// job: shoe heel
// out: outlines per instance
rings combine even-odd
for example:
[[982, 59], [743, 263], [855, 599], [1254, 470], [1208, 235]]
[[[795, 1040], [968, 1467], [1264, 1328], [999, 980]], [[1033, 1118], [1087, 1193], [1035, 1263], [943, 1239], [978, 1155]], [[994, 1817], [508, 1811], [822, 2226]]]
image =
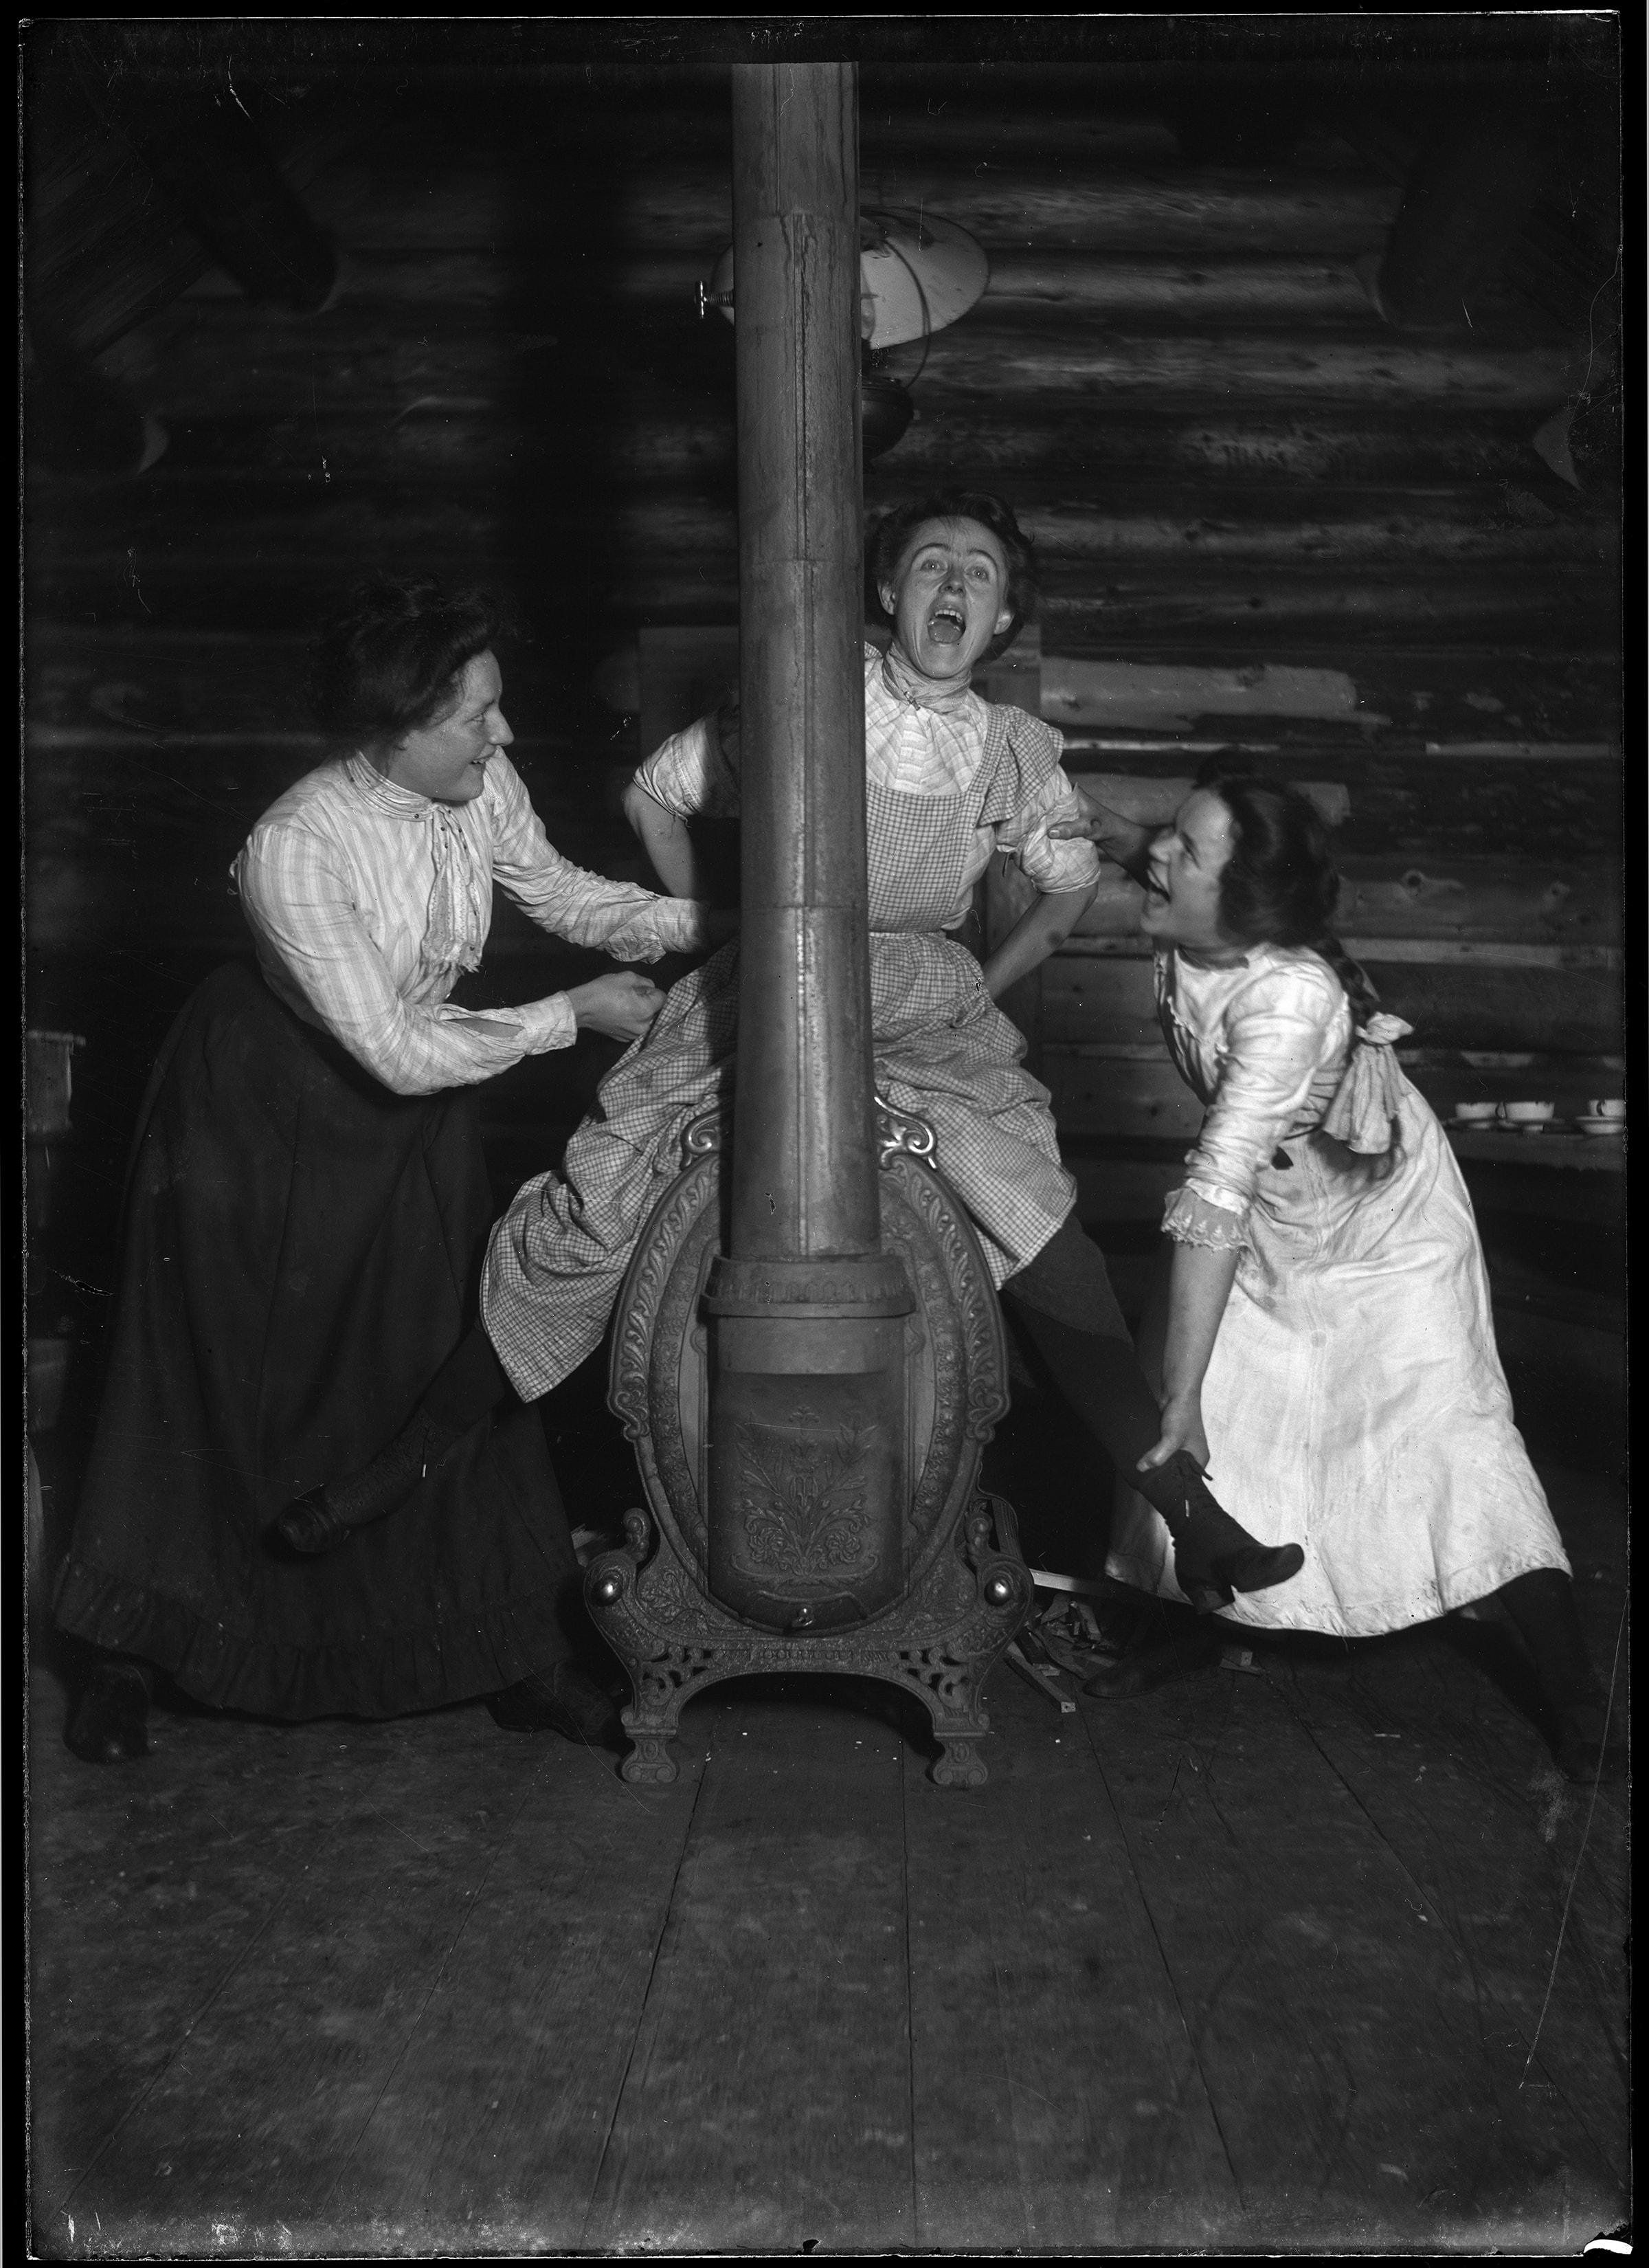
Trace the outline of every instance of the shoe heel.
[[318, 1556], [335, 1550], [350, 1537], [352, 1529], [340, 1522], [325, 1502], [323, 1491], [313, 1490], [287, 1506], [274, 1522], [275, 1532], [288, 1549], [306, 1556]]
[[1294, 1579], [1304, 1565], [1304, 1551], [1297, 1543], [1272, 1547], [1256, 1547], [1214, 1562], [1217, 1577], [1229, 1583], [1233, 1590], [1247, 1594], [1270, 1588]]
[[1233, 1602], [1233, 1592], [1224, 1564], [1217, 1560], [1211, 1565], [1185, 1565], [1175, 1554], [1174, 1579], [1185, 1600], [1199, 1616], [1208, 1616]]

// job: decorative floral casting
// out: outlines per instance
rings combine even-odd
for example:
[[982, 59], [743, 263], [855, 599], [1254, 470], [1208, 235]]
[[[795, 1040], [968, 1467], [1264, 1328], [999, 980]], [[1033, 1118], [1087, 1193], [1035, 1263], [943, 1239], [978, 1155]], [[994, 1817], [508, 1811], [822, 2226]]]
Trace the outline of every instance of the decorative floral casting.
[[739, 1456], [739, 1508], [744, 1533], [744, 1556], [753, 1566], [795, 1576], [823, 1576], [860, 1565], [871, 1554], [865, 1512], [869, 1454], [879, 1428], [841, 1426], [828, 1434], [813, 1411], [800, 1407], [791, 1413], [791, 1430], [741, 1423], [737, 1429]]

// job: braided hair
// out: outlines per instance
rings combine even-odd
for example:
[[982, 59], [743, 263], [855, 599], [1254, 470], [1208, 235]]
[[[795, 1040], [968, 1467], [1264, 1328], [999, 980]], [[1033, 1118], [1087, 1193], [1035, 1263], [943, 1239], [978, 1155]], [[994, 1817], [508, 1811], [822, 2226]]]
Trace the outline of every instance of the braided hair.
[[1005, 602], [1012, 611], [1012, 622], [986, 648], [981, 659], [992, 660], [1009, 648], [1024, 626], [1034, 618], [1040, 593], [1034, 544], [1020, 526], [1011, 505], [992, 493], [946, 489], [930, 493], [887, 513], [872, 529], [869, 549], [869, 599], [882, 619], [891, 620], [880, 597], [881, 586], [894, 583], [903, 555], [917, 528], [933, 519], [970, 519], [986, 527], [1002, 546], [1007, 567]]
[[1295, 786], [1264, 776], [1237, 770], [1214, 756], [1202, 766], [1195, 785], [1218, 796], [1232, 817], [1234, 843], [1219, 880], [1219, 920], [1226, 932], [1244, 944], [1270, 943], [1310, 948], [1332, 967], [1345, 991], [1355, 1023], [1363, 1027], [1377, 1006], [1379, 996], [1364, 969], [1345, 950], [1332, 927], [1340, 886], [1325, 823], [1313, 801]]

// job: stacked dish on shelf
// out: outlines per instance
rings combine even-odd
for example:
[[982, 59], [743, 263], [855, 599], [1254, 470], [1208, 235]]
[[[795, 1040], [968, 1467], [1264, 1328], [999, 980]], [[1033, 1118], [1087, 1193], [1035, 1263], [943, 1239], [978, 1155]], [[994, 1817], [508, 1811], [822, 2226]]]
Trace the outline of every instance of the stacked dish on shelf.
[[1574, 1122], [1583, 1135], [1594, 1138], [1623, 1137], [1626, 1128], [1626, 1104], [1623, 1099], [1603, 1099], [1586, 1101], [1585, 1113]]
[[1590, 1138], [1623, 1138], [1626, 1127], [1626, 1104], [1623, 1099], [1590, 1100], [1572, 1120], [1558, 1120], [1554, 1101], [1457, 1101], [1450, 1124], [1456, 1132], [1502, 1132], [1528, 1136], [1549, 1130], [1568, 1132], [1572, 1129]]

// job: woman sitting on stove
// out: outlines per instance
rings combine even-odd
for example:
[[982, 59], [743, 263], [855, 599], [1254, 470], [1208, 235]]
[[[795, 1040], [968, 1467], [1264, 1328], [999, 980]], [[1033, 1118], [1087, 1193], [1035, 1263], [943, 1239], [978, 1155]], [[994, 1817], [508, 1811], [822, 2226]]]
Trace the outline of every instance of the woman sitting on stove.
[[[1046, 1090], [1023, 1071], [1024, 1042], [995, 1001], [1068, 935], [1092, 897], [1099, 865], [1089, 843], [1055, 840], [1051, 823], [1078, 813], [1056, 731], [1020, 710], [987, 703], [968, 687], [973, 665], [1010, 644], [1035, 599], [1032, 550], [1006, 504], [989, 495], [945, 492], [889, 515], [875, 534], [874, 578], [894, 631], [890, 652], [864, 651], [871, 982], [876, 1084], [893, 1104], [936, 1127], [939, 1165], [971, 1213], [995, 1282], [1005, 1290], [1067, 1400], [1114, 1459], [1131, 1469], [1162, 1427], [1098, 1251], [1074, 1220], [1075, 1184], [1061, 1163]], [[602, 1082], [597, 1107], [569, 1143], [563, 1170], [526, 1182], [493, 1235], [483, 1286], [482, 1314], [503, 1366], [523, 1397], [545, 1393], [598, 1345], [661, 1178], [680, 1167], [681, 1130], [729, 1089], [739, 1012], [739, 946], [733, 943], [675, 985], [656, 1025]], [[691, 897], [702, 889], [692, 822], [739, 810], [737, 718], [724, 713], [671, 738], [640, 768], [626, 806], [667, 889]], [[1289, 1579], [1300, 1564], [1299, 1547], [1280, 1541], [1263, 1548], [1217, 1504], [1189, 1454], [1174, 1454], [1136, 1478], [1172, 1531], [1180, 1580], [1206, 1607]], [[952, 934], [968, 917], [974, 885], [998, 850], [1018, 859], [1040, 895], [982, 968]]]

